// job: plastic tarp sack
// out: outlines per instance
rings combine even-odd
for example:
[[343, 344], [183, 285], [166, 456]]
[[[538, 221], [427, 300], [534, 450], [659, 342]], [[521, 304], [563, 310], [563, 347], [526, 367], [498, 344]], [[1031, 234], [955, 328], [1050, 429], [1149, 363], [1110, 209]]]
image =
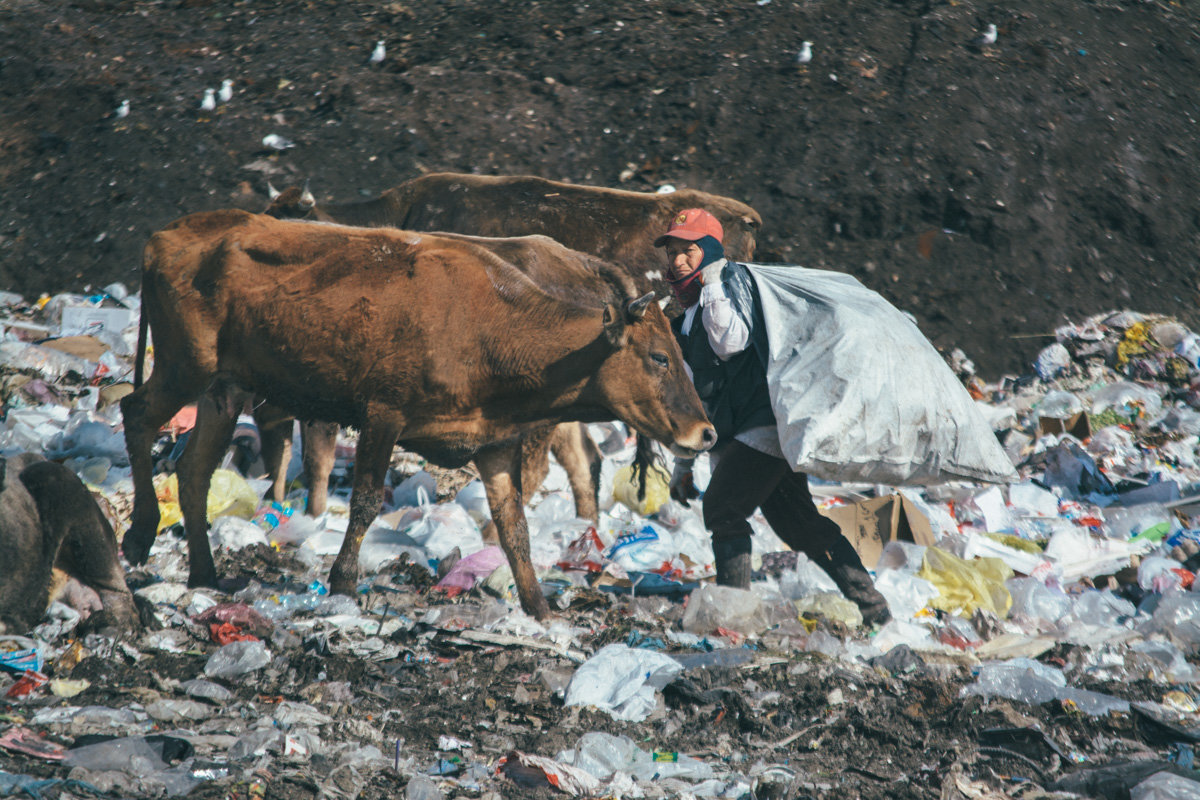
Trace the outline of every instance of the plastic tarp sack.
[[580, 705], [596, 707], [618, 720], [637, 722], [644, 720], [655, 709], [656, 699], [655, 692], [665, 688], [682, 670], [682, 665], [668, 655], [647, 649], [631, 648], [623, 644], [611, 644], [601, 649], [577, 669], [567, 688], [564, 702], [566, 706]]
[[1058, 621], [1064, 618], [1072, 609], [1072, 599], [1061, 591], [1047, 587], [1042, 581], [1034, 578], [1015, 578], [1007, 581], [1006, 585], [1012, 597], [1011, 616], [1015, 621], [1028, 623], [1037, 632], [1047, 632], [1056, 631]]
[[969, 617], [978, 608], [986, 609], [1001, 618], [1006, 617], [1012, 604], [1012, 598], [1004, 583], [1013, 576], [1013, 570], [998, 558], [979, 558], [968, 561], [935, 547], [930, 547], [925, 552], [923, 566], [918, 576], [929, 581], [937, 588], [939, 595], [929, 602], [930, 607]]
[[1200, 782], [1178, 775], [1163, 771], [1155, 774], [1139, 783], [1130, 790], [1130, 800], [1200, 800]]
[[713, 584], [705, 584], [691, 594], [681, 622], [683, 630], [702, 635], [711, 634], [719, 628], [743, 634], [758, 634], [770, 624], [761, 596], [751, 591]]
[[639, 485], [641, 481], [633, 477], [633, 465], [627, 465], [617, 470], [613, 479], [613, 499], [643, 517], [655, 514], [661, 506], [670, 500], [669, 489], [670, 475], [659, 465], [651, 465], [647, 472], [645, 496], [639, 500]]
[[928, 340], [907, 316], [849, 275], [831, 271], [747, 264], [758, 287], [768, 341], [767, 379], [783, 451], [793, 468], [830, 480], [872, 482], [890, 485], [929, 484], [959, 479], [1006, 483], [1016, 478], [1013, 466], [971, 396]]

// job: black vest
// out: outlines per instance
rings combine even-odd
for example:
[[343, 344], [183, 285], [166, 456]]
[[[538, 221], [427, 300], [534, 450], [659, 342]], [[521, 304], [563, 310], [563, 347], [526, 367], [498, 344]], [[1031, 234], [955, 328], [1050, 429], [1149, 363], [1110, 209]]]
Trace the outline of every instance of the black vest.
[[730, 441], [741, 432], [758, 427], [775, 425], [766, 379], [766, 344], [761, 312], [752, 278], [742, 265], [729, 261], [722, 272], [722, 282], [735, 310], [750, 329], [750, 346], [723, 362], [713, 350], [703, 325], [703, 308], [696, 309], [689, 336], [682, 333], [684, 314], [671, 321], [685, 360], [693, 372], [693, 381], [706, 413], [717, 431], [719, 443]]

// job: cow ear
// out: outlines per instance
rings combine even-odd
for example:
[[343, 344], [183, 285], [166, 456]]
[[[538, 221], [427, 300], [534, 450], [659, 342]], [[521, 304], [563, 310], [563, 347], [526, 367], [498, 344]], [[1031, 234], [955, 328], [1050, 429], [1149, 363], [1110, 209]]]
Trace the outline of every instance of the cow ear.
[[615, 304], [607, 304], [604, 309], [603, 316], [603, 325], [606, 338], [614, 348], [621, 348], [626, 342], [626, 327], [623, 315]]
[[625, 308], [627, 321], [631, 323], [641, 320], [644, 316], [649, 305], [653, 300], [655, 296], [654, 292], [650, 292], [642, 297], [628, 301]]

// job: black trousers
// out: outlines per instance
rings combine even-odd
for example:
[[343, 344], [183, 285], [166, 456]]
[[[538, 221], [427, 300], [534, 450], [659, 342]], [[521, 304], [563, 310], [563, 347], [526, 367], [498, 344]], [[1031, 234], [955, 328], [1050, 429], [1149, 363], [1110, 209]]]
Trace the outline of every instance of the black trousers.
[[810, 493], [806, 474], [793, 471], [785, 460], [761, 452], [735, 440], [722, 446], [702, 503], [704, 521], [715, 543], [749, 539], [752, 533], [749, 517], [759, 508], [775, 533], [793, 550], [803, 552], [819, 565], [843, 560], [849, 544], [833, 521], [819, 513]]

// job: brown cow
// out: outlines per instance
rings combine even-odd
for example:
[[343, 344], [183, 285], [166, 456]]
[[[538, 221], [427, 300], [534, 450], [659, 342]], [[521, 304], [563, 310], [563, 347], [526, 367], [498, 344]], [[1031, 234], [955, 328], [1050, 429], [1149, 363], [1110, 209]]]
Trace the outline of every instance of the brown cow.
[[0, 457], [0, 545], [5, 555], [5, 566], [0, 571], [0, 633], [23, 633], [38, 623], [52, 600], [60, 599], [75, 607], [85, 618], [89, 629], [95, 630], [110, 626], [125, 632], [140, 629], [139, 613], [125, 581], [113, 529], [78, 476], [66, 467], [30, 452], [5, 459]]
[[510, 244], [537, 252], [524, 260], [546, 268], [521, 272], [499, 254], [462, 237], [286, 221], [239, 211], [217, 211], [183, 217], [150, 238], [144, 256], [142, 351], [146, 320], [153, 332], [157, 366], [146, 382], [121, 401], [136, 498], [124, 552], [135, 563], [144, 560], [159, 522], [150, 454], [156, 432], [182, 405], [199, 398], [197, 424], [179, 468], [181, 502], [190, 555], [189, 585], [211, 585], [217, 579], [206, 533], [206, 498], [211, 477], [231, 437], [238, 411], [248, 395], [258, 396], [301, 419], [322, 419], [360, 429], [348, 532], [330, 574], [331, 591], [355, 593], [360, 543], [380, 504], [383, 477], [396, 442], [436, 463], [454, 467], [475, 460], [526, 612], [540, 617], [549, 612], [532, 571], [521, 493], [520, 436], [558, 422], [621, 419], [642, 434], [666, 442], [682, 454], [710, 448], [716, 439], [689, 379], [665, 317], [649, 295], [636, 298], [628, 276], [592, 258], [587, 266], [561, 257], [561, 245], [539, 236]]
[[[666, 289], [656, 280], [663, 263], [651, 244], [681, 209], [704, 206], [722, 222], [728, 257], [742, 261], [751, 260], [761, 218], [752, 207], [731, 198], [688, 189], [662, 195], [556, 182], [533, 176], [485, 176], [456, 173], [434, 173], [407, 181], [371, 201], [318, 207], [307, 185], [278, 192], [269, 186], [271, 203], [264, 213], [281, 218], [304, 218], [344, 224], [429, 231], [446, 231], [491, 237], [544, 234], [569, 247], [624, 267], [642, 288]], [[556, 426], [547, 443], [565, 470], [575, 499], [577, 516], [598, 521], [597, 495], [601, 455], [582, 425]], [[308, 486], [309, 512], [317, 516], [325, 510], [329, 472], [332, 467], [337, 426], [311, 421], [302, 427], [305, 478]], [[284, 477], [291, 450], [291, 419], [266, 405], [255, 411], [262, 434], [264, 464], [273, 481], [271, 495], [281, 501], [285, 492]], [[526, 443], [523, 474], [531, 491], [541, 484], [548, 470], [546, 436], [542, 434]]]

